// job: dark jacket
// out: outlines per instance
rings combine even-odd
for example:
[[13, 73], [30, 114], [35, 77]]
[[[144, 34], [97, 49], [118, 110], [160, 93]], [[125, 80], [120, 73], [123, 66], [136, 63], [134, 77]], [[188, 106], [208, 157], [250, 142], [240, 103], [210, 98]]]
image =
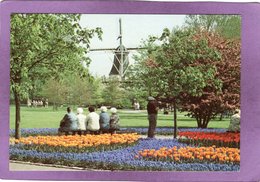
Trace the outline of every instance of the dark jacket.
[[63, 118], [60, 123], [60, 126], [59, 131], [64, 132], [70, 131], [74, 131], [78, 129], [77, 122], [77, 118], [75, 114], [73, 113], [70, 113], [66, 114]]
[[99, 119], [100, 125], [100, 129], [103, 130], [108, 130], [110, 128], [109, 123], [110, 125], [109, 121], [110, 123], [110, 118], [109, 114], [105, 112], [101, 112], [100, 115], [100, 121]]
[[158, 114], [157, 102], [155, 101], [149, 101], [147, 105], [147, 110], [148, 114]]

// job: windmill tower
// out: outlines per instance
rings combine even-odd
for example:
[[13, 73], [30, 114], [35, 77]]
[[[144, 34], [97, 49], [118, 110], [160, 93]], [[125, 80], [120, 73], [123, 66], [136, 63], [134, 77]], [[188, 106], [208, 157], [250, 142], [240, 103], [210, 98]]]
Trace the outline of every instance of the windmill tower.
[[124, 80], [124, 76], [127, 68], [129, 64], [129, 57], [128, 59], [129, 51], [123, 45], [122, 27], [121, 22], [121, 17], [119, 20], [119, 26], [120, 34], [118, 38], [120, 40], [120, 44], [116, 49], [114, 53], [114, 56], [113, 65], [109, 74], [109, 76], [118, 76], [121, 82], [122, 81]]

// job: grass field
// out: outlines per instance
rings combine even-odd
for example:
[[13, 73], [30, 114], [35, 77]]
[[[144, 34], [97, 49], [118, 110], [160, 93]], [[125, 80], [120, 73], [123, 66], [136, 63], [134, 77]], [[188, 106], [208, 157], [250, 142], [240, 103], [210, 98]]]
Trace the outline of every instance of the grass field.
[[[21, 107], [21, 128], [58, 128], [60, 121], [66, 112], [66, 108], [61, 108], [57, 111], [52, 111], [52, 107], [46, 108], [33, 108]], [[120, 123], [121, 127], [148, 127], [147, 115], [146, 111], [121, 110], [120, 110], [119, 109], [118, 113], [120, 117]], [[178, 127], [197, 127], [196, 119], [185, 116], [185, 113], [178, 113], [177, 118], [177, 123]], [[173, 127], [173, 114], [165, 115], [159, 112], [158, 116], [157, 127]], [[221, 121], [219, 121], [217, 117], [216, 120], [211, 120], [208, 126], [210, 128], [227, 128], [229, 124], [229, 120], [230, 119], [226, 118]], [[10, 128], [13, 129], [15, 128], [15, 107], [10, 105]], [[84, 113], [88, 115], [87, 109], [84, 109]], [[96, 112], [99, 113], [99, 111]]]

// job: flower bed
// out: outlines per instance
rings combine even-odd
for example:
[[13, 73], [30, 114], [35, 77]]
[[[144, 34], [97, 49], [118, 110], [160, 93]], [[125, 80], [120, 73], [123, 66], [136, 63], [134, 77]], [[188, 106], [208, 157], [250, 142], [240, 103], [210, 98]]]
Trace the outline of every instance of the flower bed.
[[22, 148], [28, 150], [35, 150], [43, 152], [73, 152], [78, 153], [98, 151], [113, 150], [124, 147], [133, 145], [138, 140], [140, 136], [135, 133], [130, 134], [116, 134], [110, 135], [112, 134], [92, 135], [85, 135], [79, 136], [81, 135], [58, 136], [33, 136], [29, 137], [21, 138], [19, 140], [11, 138], [10, 141], [11, 144], [21, 144]]
[[184, 132], [179, 132], [179, 142], [187, 143], [188, 144], [198, 146], [202, 146], [200, 145], [207, 146], [213, 146], [211, 145], [222, 146], [238, 148], [240, 147], [240, 133], [221, 133], [211, 132], [207, 133], [201, 132], [196, 132], [186, 131]]
[[[26, 132], [31, 133], [33, 136], [21, 138], [20, 140], [10, 139], [10, 159], [32, 162], [53, 164], [79, 167], [95, 169], [120, 170], [140, 170], [173, 171], [239, 171], [240, 167], [239, 163], [240, 159], [239, 149], [233, 149], [213, 147], [202, 147], [194, 148], [195, 143], [187, 142], [187, 134], [185, 137], [187, 143], [182, 143], [176, 139], [138, 139], [140, 135], [128, 133], [132, 129], [126, 128], [127, 134], [117, 134], [112, 136], [108, 134], [79, 136], [80, 135], [68, 136], [57, 136], [57, 129], [26, 129]], [[206, 136], [214, 132], [214, 135], [225, 134], [225, 129], [190, 129], [179, 129], [179, 134], [183, 134], [187, 133]], [[163, 150], [168, 154], [161, 157], [159, 151], [159, 158], [147, 158], [143, 152], [150, 153]], [[157, 128], [157, 134], [163, 134], [166, 132], [172, 132], [173, 128]], [[133, 128], [132, 131], [147, 132], [144, 128]], [[176, 151], [176, 153], [169, 153], [169, 151]], [[194, 140], [190, 137], [189, 141]], [[122, 128], [121, 132], [125, 131]], [[181, 138], [184, 139], [184, 134]]]
[[53, 164], [57, 164], [69, 166], [75, 166], [79, 167], [97, 169], [120, 170], [142, 170], [173, 171], [239, 171], [240, 167], [238, 164], [229, 164], [207, 163], [208, 162], [200, 163], [196, 162], [192, 163], [177, 163], [173, 161], [155, 161], [145, 160], [141, 158], [137, 158], [134, 156], [138, 155], [138, 152], [144, 149], [153, 149], [158, 150], [163, 147], [172, 148], [176, 146], [181, 148], [188, 145], [180, 143], [176, 140], [168, 139], [161, 140], [155, 139], [140, 139], [136, 145], [124, 148], [111, 151], [101, 151], [89, 153], [70, 153], [54, 152], [50, 153], [33, 150], [24, 150], [21, 145], [10, 145], [10, 159], [15, 160], [21, 160], [33, 162], [37, 162]]
[[205, 162], [210, 163], [224, 163], [239, 164], [240, 162], [240, 150], [236, 148], [216, 148], [215, 146], [211, 147], [197, 147], [199, 148], [192, 147], [186, 146], [188, 147], [182, 147], [178, 148], [175, 146], [176, 147], [170, 148], [163, 147], [158, 150], [152, 149], [146, 149], [139, 151], [139, 154], [135, 156], [137, 157], [135, 158], [142, 158], [146, 160], [161, 161], [172, 161], [178, 163], [196, 163], [194, 162], [203, 163]]

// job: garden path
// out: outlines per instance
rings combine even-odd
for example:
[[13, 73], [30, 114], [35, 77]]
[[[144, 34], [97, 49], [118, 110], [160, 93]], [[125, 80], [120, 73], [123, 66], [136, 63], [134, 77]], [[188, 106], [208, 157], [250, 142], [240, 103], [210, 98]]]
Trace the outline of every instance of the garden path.
[[83, 169], [77, 168], [72, 168], [65, 166], [57, 166], [45, 164], [36, 164], [27, 162], [17, 161], [10, 161], [9, 166], [9, 170], [12, 171], [78, 171]]

